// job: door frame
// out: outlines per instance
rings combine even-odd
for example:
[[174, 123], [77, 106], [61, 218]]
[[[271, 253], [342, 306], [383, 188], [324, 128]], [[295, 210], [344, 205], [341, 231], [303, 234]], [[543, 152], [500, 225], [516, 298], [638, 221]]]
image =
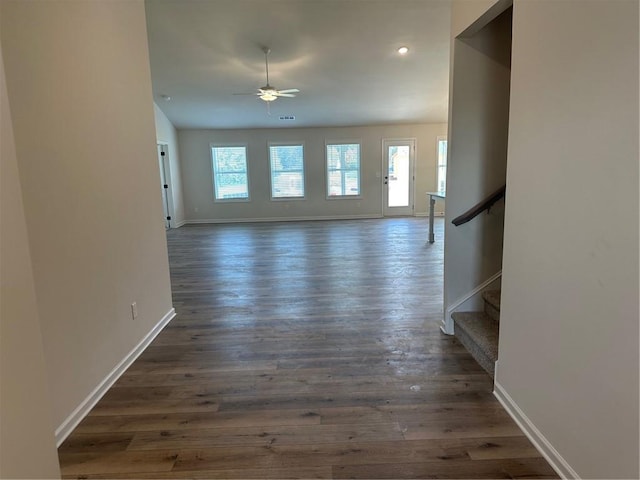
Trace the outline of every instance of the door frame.
[[[402, 216], [415, 216], [415, 180], [417, 149], [417, 139], [414, 137], [406, 137], [402, 138], [382, 138], [382, 153], [381, 162], [382, 166], [381, 187], [382, 188], [381, 211], [383, 217]], [[388, 201], [388, 187], [386, 183], [386, 178], [388, 174], [388, 147], [395, 145], [410, 145], [410, 165], [409, 206], [405, 207], [387, 207]], [[395, 210], [389, 210], [390, 208]]]
[[[165, 224], [165, 228], [169, 229], [172, 228], [172, 219], [174, 218], [171, 176], [170, 162], [169, 157], [169, 146], [167, 142], [157, 142], [157, 152], [160, 180], [160, 185], [166, 195], [166, 201], [165, 199], [165, 195], [162, 195], [162, 199], [163, 203], [166, 202], [167, 214], [167, 218], [164, 219]], [[162, 182], [164, 176], [164, 185]], [[163, 187], [167, 184], [167, 188]], [[163, 214], [164, 212], [164, 204], [163, 206]]]

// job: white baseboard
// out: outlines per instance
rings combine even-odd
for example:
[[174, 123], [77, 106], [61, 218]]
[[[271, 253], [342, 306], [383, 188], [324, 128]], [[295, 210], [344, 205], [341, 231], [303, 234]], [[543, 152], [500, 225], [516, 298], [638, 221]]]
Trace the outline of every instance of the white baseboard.
[[443, 319], [443, 320], [440, 326], [440, 329], [444, 334], [449, 335], [453, 335], [455, 334], [454, 327], [453, 323], [451, 321], [451, 325], [447, 325], [446, 319]]
[[472, 298], [480, 293], [501, 277], [502, 273], [501, 270], [493, 275], [469, 292], [456, 299], [453, 303], [446, 307], [440, 328], [443, 333], [450, 335], [454, 335], [454, 328], [453, 321], [451, 318], [451, 314], [459, 307]]
[[373, 219], [382, 218], [382, 215], [378, 214], [363, 214], [361, 215], [324, 216], [311, 216], [289, 217], [274, 217], [252, 218], [211, 219], [202, 219], [186, 220], [185, 224], [210, 224], [233, 223], [250, 223], [273, 222], [303, 221], [342, 220], [367, 219]]
[[183, 221], [177, 222], [171, 226], [172, 230], [174, 228], [178, 228], [186, 224], [188, 222], [185, 220], [181, 220]]
[[[546, 438], [536, 427], [500, 384], [496, 381], [494, 385], [494, 395], [513, 419], [519, 427], [545, 459], [561, 478], [568, 479], [579, 479], [580, 477]], [[498, 361], [496, 364], [496, 378], [498, 378]]]
[[[415, 214], [416, 217], [429, 217], [429, 213], [427, 212], [420, 212]], [[436, 218], [445, 216], [445, 212], [434, 212], [434, 217]]]
[[175, 316], [175, 309], [173, 308], [164, 315], [164, 316], [151, 330], [115, 367], [63, 422], [55, 431], [56, 444], [58, 448], [69, 435], [104, 395], [108, 390], [137, 358], [160, 332]]

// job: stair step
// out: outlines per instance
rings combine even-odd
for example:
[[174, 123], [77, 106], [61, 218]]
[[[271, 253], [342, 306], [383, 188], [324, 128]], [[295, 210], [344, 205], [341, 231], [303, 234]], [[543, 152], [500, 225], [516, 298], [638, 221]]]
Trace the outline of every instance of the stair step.
[[501, 321], [500, 320], [500, 312], [501, 290], [488, 290], [481, 293], [484, 300], [484, 310], [487, 315], [497, 322]]
[[496, 322], [484, 312], [456, 312], [451, 315], [455, 326], [455, 335], [479, 364], [492, 376], [494, 375], [495, 365], [498, 355], [498, 346], [499, 324]]

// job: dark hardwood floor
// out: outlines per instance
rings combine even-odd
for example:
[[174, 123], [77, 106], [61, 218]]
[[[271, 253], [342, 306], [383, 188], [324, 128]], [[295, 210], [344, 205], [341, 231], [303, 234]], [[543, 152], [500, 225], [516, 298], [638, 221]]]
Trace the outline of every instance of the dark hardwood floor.
[[65, 478], [558, 478], [492, 396], [492, 381], [455, 339], [441, 334], [438, 327], [442, 312], [443, 220], [437, 219], [436, 244], [426, 244], [427, 220], [423, 218], [190, 226], [168, 232], [173, 297], [177, 315], [60, 447], [59, 456]]

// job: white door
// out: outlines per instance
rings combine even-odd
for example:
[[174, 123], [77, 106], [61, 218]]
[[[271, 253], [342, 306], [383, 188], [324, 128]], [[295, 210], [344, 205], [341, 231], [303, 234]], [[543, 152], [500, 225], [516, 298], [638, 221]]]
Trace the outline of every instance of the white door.
[[157, 146], [158, 150], [158, 156], [162, 197], [163, 211], [165, 228], [169, 229], [171, 225], [170, 224], [171, 218], [169, 208], [169, 186], [167, 182], [167, 176], [165, 170], [165, 163], [167, 159], [167, 149], [165, 145], [159, 145]]
[[405, 140], [383, 140], [384, 157], [383, 174], [383, 216], [406, 216], [414, 214], [414, 186], [415, 140], [410, 138]]

